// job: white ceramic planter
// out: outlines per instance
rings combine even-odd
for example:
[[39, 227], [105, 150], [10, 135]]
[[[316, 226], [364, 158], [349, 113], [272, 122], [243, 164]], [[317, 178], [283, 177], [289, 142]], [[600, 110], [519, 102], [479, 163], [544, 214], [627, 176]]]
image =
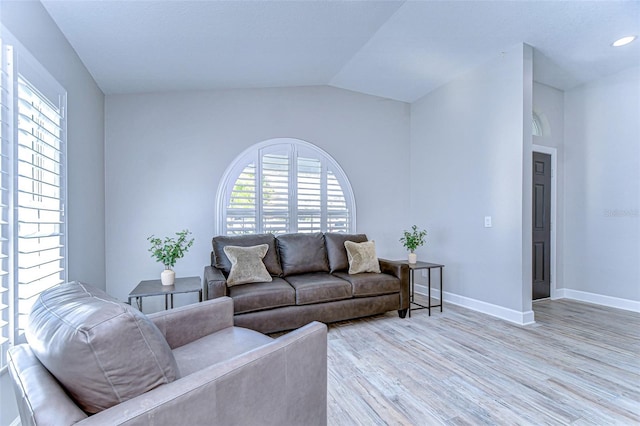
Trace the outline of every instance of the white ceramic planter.
[[415, 253], [409, 253], [408, 256], [408, 262], [412, 264], [415, 264], [417, 261], [417, 254]]
[[169, 285], [174, 285], [175, 281], [175, 271], [174, 271], [170, 269], [165, 269], [161, 274], [161, 279], [162, 285], [171, 286]]

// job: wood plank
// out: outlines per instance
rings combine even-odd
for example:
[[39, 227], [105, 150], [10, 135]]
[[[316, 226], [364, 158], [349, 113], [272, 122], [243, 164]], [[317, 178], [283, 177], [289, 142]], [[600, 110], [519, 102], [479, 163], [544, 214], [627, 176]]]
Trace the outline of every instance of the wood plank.
[[329, 425], [422, 425], [439, 424], [462, 425], [493, 424], [572, 424], [587, 425], [610, 424], [640, 424], [640, 314], [568, 300], [544, 300], [534, 303], [536, 323], [529, 326], [520, 326], [453, 305], [447, 305], [443, 313], [435, 312], [430, 318], [425, 311], [415, 311], [411, 318], [400, 319], [393, 313], [330, 325], [328, 356]]

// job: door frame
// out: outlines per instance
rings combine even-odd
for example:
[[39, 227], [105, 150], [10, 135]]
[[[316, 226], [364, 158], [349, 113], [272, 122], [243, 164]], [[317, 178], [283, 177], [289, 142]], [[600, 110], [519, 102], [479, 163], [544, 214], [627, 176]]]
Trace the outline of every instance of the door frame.
[[[551, 155], [551, 167], [552, 171], [551, 178], [551, 203], [550, 224], [551, 222], [550, 239], [550, 299], [554, 300], [557, 299], [557, 285], [556, 259], [557, 253], [556, 249], [557, 223], [557, 177], [558, 173], [557, 166], [557, 148], [534, 144], [532, 146], [532, 152], [536, 152]], [[531, 271], [532, 274], [531, 279], [533, 279], [533, 271]]]

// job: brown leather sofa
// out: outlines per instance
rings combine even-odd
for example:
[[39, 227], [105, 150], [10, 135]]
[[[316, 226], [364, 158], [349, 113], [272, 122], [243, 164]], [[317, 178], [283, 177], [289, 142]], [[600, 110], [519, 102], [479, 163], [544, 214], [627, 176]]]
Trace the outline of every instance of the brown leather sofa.
[[[211, 265], [204, 269], [204, 288], [207, 299], [229, 296], [234, 300], [234, 325], [268, 333], [295, 329], [313, 320], [328, 323], [379, 314], [392, 310], [398, 310], [399, 316], [404, 319], [409, 307], [409, 270], [406, 264], [378, 258], [381, 273], [370, 273], [348, 274], [349, 262], [344, 243], [349, 240], [358, 243], [367, 241], [366, 234], [318, 233], [299, 233], [274, 236], [270, 234], [227, 236], [217, 236], [212, 239]], [[269, 249], [262, 260], [273, 281], [251, 283], [229, 286], [227, 282], [231, 267], [231, 263], [223, 248], [227, 246], [249, 247], [267, 244]]]
[[60, 285], [41, 294], [30, 316], [26, 334], [29, 344], [14, 345], [8, 352], [8, 365], [17, 399], [22, 426], [45, 425], [203, 425], [208, 424], [231, 425], [327, 425], [327, 332], [325, 324], [316, 322], [274, 339], [255, 331], [233, 326], [233, 302], [227, 296], [146, 316], [131, 306], [118, 301], [95, 287], [75, 282]]

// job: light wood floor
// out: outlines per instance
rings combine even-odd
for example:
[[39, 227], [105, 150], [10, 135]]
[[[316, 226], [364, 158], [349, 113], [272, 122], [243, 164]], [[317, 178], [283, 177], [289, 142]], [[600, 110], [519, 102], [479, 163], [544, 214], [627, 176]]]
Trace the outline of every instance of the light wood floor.
[[640, 314], [566, 300], [534, 302], [536, 325], [520, 326], [445, 303], [443, 314], [437, 311], [429, 317], [426, 310], [414, 311], [412, 318], [400, 319], [395, 312], [366, 319], [330, 325], [328, 340], [328, 407], [329, 425], [475, 425], [480, 424], [521, 425], [629, 425], [640, 424]]

